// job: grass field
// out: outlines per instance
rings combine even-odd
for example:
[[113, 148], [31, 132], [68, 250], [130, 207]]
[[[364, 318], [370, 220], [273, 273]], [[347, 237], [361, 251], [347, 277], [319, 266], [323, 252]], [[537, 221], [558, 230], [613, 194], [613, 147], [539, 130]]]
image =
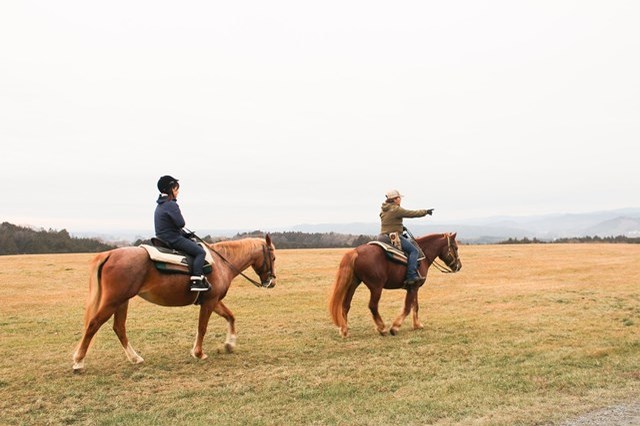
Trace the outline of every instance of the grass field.
[[[129, 364], [109, 322], [99, 331], [86, 359], [86, 373], [73, 375], [71, 355], [81, 335], [84, 304], [88, 286], [88, 254], [0, 256], [0, 424], [94, 424], [107, 425], [246, 424], [257, 425], [316, 424], [368, 425], [413, 424], [512, 425], [556, 424], [590, 410], [636, 398], [640, 393], [640, 245], [590, 245], [460, 246], [463, 268], [458, 274], [442, 274], [433, 269], [419, 295], [424, 330], [412, 330], [409, 317], [397, 336], [378, 336], [367, 308], [369, 292], [363, 285], [357, 290], [350, 315], [350, 338], [342, 339], [328, 318], [327, 295], [344, 250], [277, 250], [278, 287], [260, 290], [239, 276], [224, 301], [237, 317], [238, 343], [235, 354], [224, 354], [225, 321], [213, 314], [205, 341], [206, 361], [195, 360], [189, 354], [195, 335], [198, 307], [170, 308], [156, 306], [137, 298], [131, 301], [127, 326], [132, 345], [146, 361], [140, 365]], [[397, 290], [384, 292], [379, 308], [387, 324], [399, 313], [405, 292]]]

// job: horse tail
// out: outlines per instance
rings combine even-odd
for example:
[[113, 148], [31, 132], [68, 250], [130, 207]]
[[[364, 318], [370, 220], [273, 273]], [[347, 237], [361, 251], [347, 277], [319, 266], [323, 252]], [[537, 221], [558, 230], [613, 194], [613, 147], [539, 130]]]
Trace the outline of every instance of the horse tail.
[[356, 279], [354, 268], [354, 263], [358, 256], [357, 251], [353, 249], [344, 254], [342, 259], [331, 292], [329, 303], [329, 309], [331, 317], [335, 325], [342, 328], [346, 325], [346, 317], [343, 306], [343, 302], [345, 298], [349, 288]]
[[90, 267], [90, 271], [89, 294], [87, 299], [84, 320], [85, 330], [89, 323], [89, 322], [98, 309], [100, 304], [102, 291], [101, 286], [101, 278], [102, 268], [110, 256], [111, 252], [106, 252], [100, 253], [93, 258]]

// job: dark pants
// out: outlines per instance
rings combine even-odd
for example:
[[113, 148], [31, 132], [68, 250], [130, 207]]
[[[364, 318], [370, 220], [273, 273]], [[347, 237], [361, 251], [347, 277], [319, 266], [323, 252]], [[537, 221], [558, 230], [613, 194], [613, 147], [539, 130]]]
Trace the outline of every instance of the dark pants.
[[406, 279], [409, 280], [417, 278], [418, 274], [417, 267], [419, 252], [417, 248], [413, 245], [409, 239], [403, 236], [400, 236], [402, 249], [407, 255], [407, 270]]
[[193, 241], [189, 239], [185, 238], [180, 238], [172, 242], [171, 245], [174, 249], [181, 251], [193, 256], [193, 265], [191, 273], [195, 276], [195, 275], [199, 276], [203, 275], [203, 270], [204, 262], [206, 254], [204, 249], [199, 245]]

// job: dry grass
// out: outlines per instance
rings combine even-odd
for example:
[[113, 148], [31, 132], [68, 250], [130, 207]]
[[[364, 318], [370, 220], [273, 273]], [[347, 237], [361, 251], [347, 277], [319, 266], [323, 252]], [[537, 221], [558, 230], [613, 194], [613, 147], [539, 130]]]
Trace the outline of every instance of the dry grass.
[[[71, 354], [80, 337], [90, 255], [0, 256], [0, 424], [477, 424], [506, 425], [553, 424], [582, 412], [635, 397], [640, 392], [640, 245], [520, 245], [516, 246], [461, 246], [462, 272], [446, 275], [432, 269], [427, 285], [420, 291], [421, 315], [426, 329], [413, 331], [408, 319], [397, 336], [378, 337], [366, 306], [369, 293], [363, 286], [357, 292], [350, 315], [350, 338], [342, 340], [328, 318], [326, 297], [344, 250], [277, 250], [278, 286], [271, 290], [257, 289], [240, 277], [235, 280], [225, 301], [236, 315], [239, 334], [237, 353], [228, 356], [222, 349], [226, 328], [223, 319], [213, 316], [204, 346], [211, 358], [199, 362], [190, 357], [198, 308], [164, 308], [133, 298], [127, 327], [131, 343], [147, 362], [139, 366], [130, 365], [108, 323], [100, 330], [86, 359], [87, 371], [81, 375], [71, 374]], [[385, 291], [379, 308], [388, 324], [401, 309], [404, 291]]]

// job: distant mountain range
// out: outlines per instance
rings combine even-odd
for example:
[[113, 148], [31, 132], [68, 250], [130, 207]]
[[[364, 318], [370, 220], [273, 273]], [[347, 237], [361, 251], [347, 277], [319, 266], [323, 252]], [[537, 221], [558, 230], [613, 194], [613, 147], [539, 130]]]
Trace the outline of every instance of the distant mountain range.
[[[465, 220], [447, 223], [434, 220], [425, 225], [408, 220], [404, 223], [415, 237], [432, 233], [457, 232], [459, 241], [467, 243], [492, 243], [514, 238], [521, 239], [525, 238], [549, 241], [559, 238], [584, 237], [589, 236], [610, 237], [615, 236], [640, 237], [640, 208], [628, 208], [615, 210], [575, 214], [558, 214], [523, 216], [499, 216]], [[379, 231], [379, 223], [340, 223], [304, 224], [265, 230], [271, 232], [335, 233], [361, 235], [377, 235]], [[129, 232], [125, 234], [115, 231], [110, 235], [100, 235], [85, 233], [79, 236], [95, 236], [107, 241], [116, 241], [126, 239], [149, 238], [148, 232], [133, 233]], [[200, 236], [229, 237], [240, 233], [254, 231], [255, 229], [203, 229], [197, 231]]]
[[[640, 237], [640, 208], [630, 208], [617, 210], [575, 214], [559, 214], [512, 217], [505, 216], [474, 219], [448, 223], [414, 224], [409, 221], [404, 222], [414, 236], [444, 232], [458, 232], [458, 240], [470, 243], [489, 243], [503, 241], [509, 238], [536, 238], [541, 240], [550, 241], [559, 238], [566, 238], [592, 236], [606, 237], [615, 236]], [[352, 223], [345, 224], [298, 225], [293, 227], [293, 231], [308, 232], [330, 232], [373, 235], [379, 233], [379, 223]]]

